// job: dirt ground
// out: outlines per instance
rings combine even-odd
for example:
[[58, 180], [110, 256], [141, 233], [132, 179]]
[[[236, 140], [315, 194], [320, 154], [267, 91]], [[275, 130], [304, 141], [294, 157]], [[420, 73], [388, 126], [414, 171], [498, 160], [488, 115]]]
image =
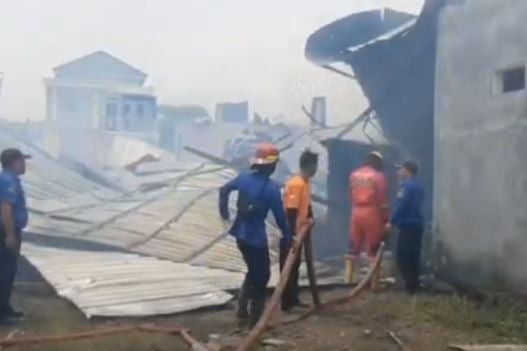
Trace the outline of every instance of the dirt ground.
[[[514, 300], [493, 299], [478, 303], [447, 295], [423, 295], [413, 299], [400, 292], [387, 291], [381, 293], [367, 294], [350, 304], [332, 308], [301, 322], [268, 332], [266, 336], [286, 341], [288, 345], [275, 349], [292, 350], [352, 350], [359, 351], [401, 350], [387, 334], [391, 330], [412, 350], [438, 351], [447, 349], [447, 345], [453, 343], [469, 344], [476, 343], [516, 343], [527, 342], [527, 305]], [[53, 334], [91, 330], [110, 326], [149, 323], [166, 326], [184, 325], [189, 328], [200, 341], [207, 341], [210, 334], [227, 335], [236, 326], [231, 306], [215, 310], [201, 311], [182, 315], [142, 319], [98, 319], [89, 321], [70, 303], [56, 296], [50, 288], [28, 289], [17, 289], [14, 299], [15, 304], [26, 312], [26, 320], [14, 327], [0, 328], [0, 336], [14, 335], [14, 337]], [[45, 344], [10, 348], [14, 350], [61, 350], [136, 351], [187, 350], [186, 346], [176, 336], [133, 333], [129, 334], [82, 341]], [[334, 289], [323, 293], [323, 298], [342, 295], [348, 290]]]

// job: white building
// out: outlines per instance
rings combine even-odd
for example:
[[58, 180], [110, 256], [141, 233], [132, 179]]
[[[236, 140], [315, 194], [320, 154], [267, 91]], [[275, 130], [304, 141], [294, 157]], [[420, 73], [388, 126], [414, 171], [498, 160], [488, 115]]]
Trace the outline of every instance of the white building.
[[99, 51], [54, 68], [54, 78], [45, 80], [47, 107], [47, 149], [58, 155], [68, 155], [90, 166], [99, 163], [94, 152], [97, 141], [102, 138], [107, 139], [109, 135], [115, 134], [131, 136], [157, 144], [157, 102], [152, 88], [145, 85], [147, 74], [104, 52]]
[[461, 283], [505, 289], [527, 294], [527, 178], [525, 167], [527, 160], [527, 101], [526, 78], [527, 56], [525, 16], [527, 12], [527, 0], [469, 0], [464, 2], [453, 2], [443, 10], [440, 21], [436, 72], [434, 213], [442, 272]]

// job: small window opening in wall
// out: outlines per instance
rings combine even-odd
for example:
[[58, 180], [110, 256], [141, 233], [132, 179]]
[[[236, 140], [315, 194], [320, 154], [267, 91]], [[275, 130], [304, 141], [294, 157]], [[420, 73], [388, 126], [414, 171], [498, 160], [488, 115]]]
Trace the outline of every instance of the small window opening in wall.
[[520, 66], [522, 67], [517, 67], [501, 71], [500, 77], [501, 79], [501, 92], [506, 93], [524, 90], [526, 86], [526, 70], [524, 66]]

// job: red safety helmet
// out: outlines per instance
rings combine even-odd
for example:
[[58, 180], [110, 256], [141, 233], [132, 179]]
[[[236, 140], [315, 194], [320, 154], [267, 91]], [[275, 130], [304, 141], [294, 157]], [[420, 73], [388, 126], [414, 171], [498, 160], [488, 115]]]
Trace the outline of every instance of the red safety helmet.
[[259, 144], [256, 149], [254, 157], [250, 159], [252, 165], [269, 165], [278, 162], [280, 153], [277, 147], [271, 144]]

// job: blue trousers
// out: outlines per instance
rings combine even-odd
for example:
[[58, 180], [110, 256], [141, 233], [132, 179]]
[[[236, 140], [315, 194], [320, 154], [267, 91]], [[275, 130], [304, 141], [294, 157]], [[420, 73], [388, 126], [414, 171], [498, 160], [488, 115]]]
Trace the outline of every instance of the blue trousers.
[[247, 267], [247, 272], [245, 277], [244, 286], [247, 292], [247, 296], [249, 300], [261, 300], [266, 298], [266, 291], [270, 276], [270, 267], [269, 252], [267, 247], [263, 248], [260, 248], [249, 245], [238, 239], [237, 244]]
[[419, 290], [420, 284], [420, 262], [421, 250], [423, 235], [423, 230], [421, 227], [409, 228], [401, 228], [400, 231], [397, 250], [397, 262], [408, 292], [413, 294]]
[[7, 249], [5, 245], [5, 240], [0, 234], [0, 317], [10, 309], [10, 301], [15, 279], [18, 263], [18, 254], [14, 253]]

